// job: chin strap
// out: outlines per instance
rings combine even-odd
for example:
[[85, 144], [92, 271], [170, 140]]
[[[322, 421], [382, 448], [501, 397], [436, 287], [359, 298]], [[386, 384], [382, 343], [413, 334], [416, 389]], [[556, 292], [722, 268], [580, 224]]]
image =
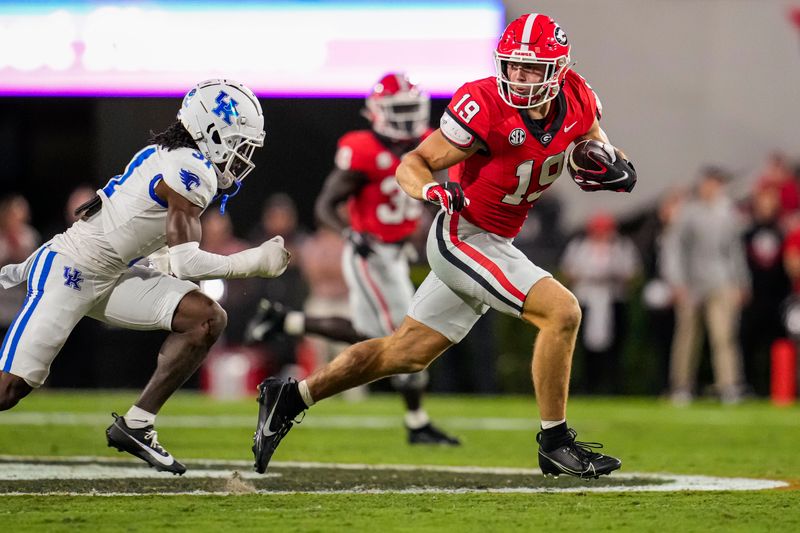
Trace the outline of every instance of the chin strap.
[[237, 195], [241, 188], [241, 184], [239, 181], [235, 181], [234, 184], [236, 188], [233, 193], [227, 193], [223, 194], [220, 205], [220, 215], [224, 215], [226, 210], [226, 206], [229, 199]]

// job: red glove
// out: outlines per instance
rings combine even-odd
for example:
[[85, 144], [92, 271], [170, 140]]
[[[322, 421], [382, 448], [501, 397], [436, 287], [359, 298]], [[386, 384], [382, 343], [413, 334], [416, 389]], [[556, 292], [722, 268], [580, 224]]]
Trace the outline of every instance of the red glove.
[[469, 205], [469, 201], [459, 183], [449, 181], [442, 184], [432, 182], [424, 186], [422, 192], [425, 199], [432, 203], [440, 205], [441, 209], [448, 214], [461, 211], [465, 207]]

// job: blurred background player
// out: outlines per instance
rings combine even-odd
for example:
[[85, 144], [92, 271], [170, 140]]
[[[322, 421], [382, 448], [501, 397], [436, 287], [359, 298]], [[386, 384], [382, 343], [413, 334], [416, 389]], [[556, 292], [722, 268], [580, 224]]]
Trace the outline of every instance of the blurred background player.
[[[363, 114], [371, 123], [373, 129], [348, 132], [339, 140], [334, 169], [327, 178], [315, 205], [315, 215], [321, 224], [347, 237], [342, 255], [342, 268], [348, 288], [352, 323], [342, 317], [306, 316], [299, 312], [292, 312], [287, 318], [285, 309], [278, 302], [262, 301], [252, 329], [254, 341], [262, 339], [269, 333], [278, 330], [295, 335], [311, 333], [350, 343], [389, 335], [400, 325], [415, 293], [409, 277], [409, 255], [414, 251], [408, 240], [417, 227], [423, 210], [422, 203], [404, 193], [395, 179], [395, 172], [403, 155], [418, 146], [432, 131], [428, 126], [430, 111], [429, 97], [403, 73], [390, 73], [380, 79], [367, 99]], [[403, 396], [406, 406], [405, 422], [409, 443], [459, 445], [459, 441], [434, 426], [422, 405], [422, 394], [428, 382], [427, 370], [392, 376], [391, 383]]]
[[[441, 206], [427, 240], [428, 261], [433, 269], [414, 296], [407, 316], [391, 336], [357, 343], [300, 383], [269, 378], [260, 385], [258, 424], [254, 440], [255, 469], [264, 473], [277, 445], [293, 425], [295, 417], [321, 399], [389, 375], [423, 370], [451, 345], [460, 342], [479, 318], [491, 307], [539, 328], [532, 361], [532, 374], [541, 420], [541, 432], [537, 435], [539, 466], [545, 474], [566, 474], [583, 478], [609, 474], [621, 466], [621, 460], [591, 450], [601, 445], [576, 442], [576, 432], [567, 425], [566, 412], [572, 357], [581, 314], [577, 298], [512, 244], [533, 204], [560, 175], [569, 145], [584, 139], [600, 142], [608, 153], [599, 172], [576, 171], [573, 178], [583, 190], [632, 191], [637, 175], [623, 153], [611, 147], [599, 123], [602, 108], [596, 95], [581, 76], [571, 70], [570, 46], [565, 32], [552, 18], [532, 12], [509, 23], [495, 49], [496, 75], [464, 84], [454, 95], [436, 131], [405, 156], [396, 173], [397, 181], [409, 196]], [[452, 167], [458, 182], [437, 183], [433, 173]]]
[[[201, 215], [220, 191], [235, 187], [253, 170], [252, 154], [265, 141], [264, 120], [259, 101], [248, 88], [231, 80], [208, 80], [197, 85], [184, 98], [177, 119], [166, 131], [153, 135], [151, 143], [136, 154], [123, 173], [113, 178], [88, 201], [75, 210], [80, 219], [28, 256], [22, 263], [7, 265], [0, 272], [0, 283], [5, 289], [27, 282], [27, 297], [5, 337], [0, 354], [0, 410], [10, 409], [46, 380], [52, 362], [80, 319], [86, 316], [120, 327], [142, 330], [165, 330], [170, 332], [159, 350], [157, 368], [141, 395], [124, 416], [113, 415], [115, 420], [106, 430], [108, 445], [139, 457], [158, 470], [181, 474], [187, 469], [159, 444], [154, 426], [157, 413], [171, 395], [195, 372], [227, 324], [227, 314], [218, 304], [200, 292], [192, 280], [281, 275], [290, 259], [279, 236], [253, 248], [229, 255], [219, 255], [200, 250]], [[166, 246], [164, 271], [135, 264]]]

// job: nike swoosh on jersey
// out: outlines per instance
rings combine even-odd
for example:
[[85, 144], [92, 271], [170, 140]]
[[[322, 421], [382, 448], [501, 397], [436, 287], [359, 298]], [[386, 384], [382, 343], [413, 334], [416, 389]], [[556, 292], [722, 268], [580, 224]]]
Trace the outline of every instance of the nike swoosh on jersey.
[[577, 121], [574, 122], [568, 126], [565, 127], [564, 130], [565, 133], [569, 132], [577, 123]]
[[173, 457], [168, 453], [166, 457], [160, 454], [148, 446], [141, 443], [141, 442], [129, 435], [127, 436], [151, 456], [164, 466], [168, 466], [172, 465], [175, 461]]
[[279, 391], [278, 396], [275, 401], [273, 405], [273, 409], [262, 428], [262, 435], [265, 437], [270, 437], [277, 433], [270, 430], [271, 425], [271, 421], [274, 415], [276, 409], [274, 408], [277, 404], [284, 389], [282, 386]]

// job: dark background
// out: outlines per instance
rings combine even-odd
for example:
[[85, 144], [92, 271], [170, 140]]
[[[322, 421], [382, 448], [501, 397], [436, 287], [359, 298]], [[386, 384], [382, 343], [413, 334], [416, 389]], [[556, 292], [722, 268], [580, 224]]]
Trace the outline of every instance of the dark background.
[[[63, 208], [70, 191], [84, 182], [98, 189], [112, 177], [121, 173], [133, 155], [148, 142], [150, 131], [162, 131], [174, 120], [181, 100], [177, 98], [4, 98], [0, 100], [0, 181], [4, 193], [20, 192], [30, 201], [34, 226], [41, 231], [44, 239], [63, 229]], [[313, 228], [313, 202], [331, 168], [338, 138], [349, 130], [370, 127], [360, 115], [363, 99], [261, 99], [267, 135], [265, 146], [255, 153], [256, 170], [248, 176], [240, 193], [228, 206], [238, 235], [244, 236], [258, 220], [263, 199], [275, 192], [286, 192], [297, 202], [302, 225]], [[449, 100], [435, 99], [432, 103], [432, 121], [437, 122]]]

